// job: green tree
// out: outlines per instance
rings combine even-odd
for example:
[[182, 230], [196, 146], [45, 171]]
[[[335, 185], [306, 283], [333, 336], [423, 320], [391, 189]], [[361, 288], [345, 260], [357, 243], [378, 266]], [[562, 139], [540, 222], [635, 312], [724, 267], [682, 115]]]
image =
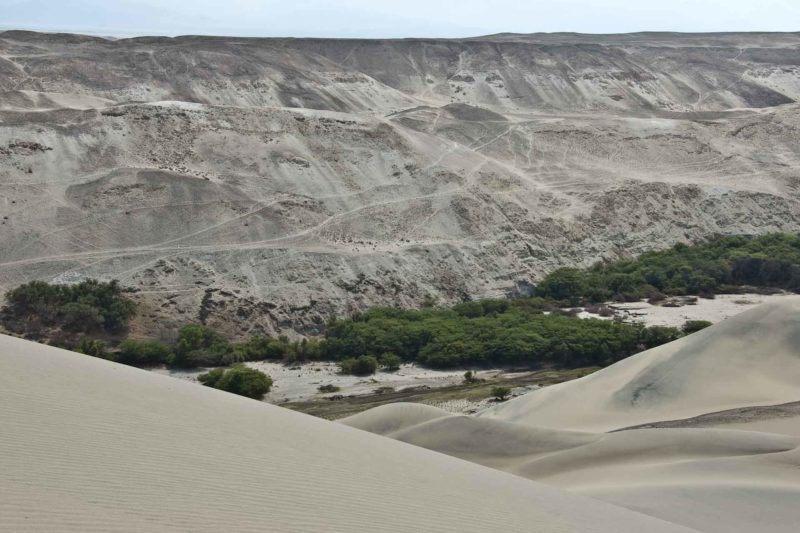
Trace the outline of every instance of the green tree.
[[391, 352], [387, 352], [382, 355], [379, 361], [379, 364], [382, 369], [387, 372], [393, 372], [399, 370], [402, 362], [401, 358], [397, 355]]
[[185, 326], [180, 329], [174, 355], [169, 362], [172, 366], [188, 368], [223, 365], [233, 362], [235, 355], [231, 346], [226, 338], [215, 330], [203, 325], [194, 324]]
[[537, 287], [537, 293], [542, 296], [554, 299], [554, 300], [570, 302], [571, 305], [577, 305], [585, 293], [587, 288], [585, 280], [585, 276], [580, 270], [573, 268], [560, 268], [548, 275]]

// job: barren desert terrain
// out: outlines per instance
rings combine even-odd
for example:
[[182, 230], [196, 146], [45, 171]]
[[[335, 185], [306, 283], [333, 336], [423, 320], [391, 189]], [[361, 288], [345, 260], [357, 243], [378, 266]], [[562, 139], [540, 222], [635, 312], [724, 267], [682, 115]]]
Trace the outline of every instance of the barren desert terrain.
[[198, 319], [237, 335], [251, 333], [317, 334], [330, 314], [342, 315], [377, 304], [413, 306], [432, 298], [440, 302], [526, 293], [542, 275], [561, 265], [586, 265], [716, 235], [800, 230], [798, 192], [800, 70], [798, 34], [497, 35], [463, 40], [355, 40], [218, 38], [204, 37], [108, 39], [73, 35], [7, 31], [0, 34], [0, 289], [7, 289], [31, 280], [118, 279], [134, 289], [147, 310], [135, 327], [146, 334]]

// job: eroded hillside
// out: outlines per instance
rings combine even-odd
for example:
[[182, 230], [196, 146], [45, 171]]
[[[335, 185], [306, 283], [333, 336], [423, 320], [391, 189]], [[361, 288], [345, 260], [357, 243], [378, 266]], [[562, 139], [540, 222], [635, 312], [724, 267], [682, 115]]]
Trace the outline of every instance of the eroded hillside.
[[800, 97], [800, 37], [794, 34], [586, 36], [497, 36], [461, 41], [266, 40], [203, 38], [107, 40], [87, 37], [9, 32], [0, 34], [0, 231], [0, 283], [5, 289], [32, 279], [115, 278], [138, 289], [148, 317], [136, 327], [151, 331], [192, 320], [203, 320], [236, 332], [318, 332], [327, 317], [378, 304], [417, 305], [433, 296], [444, 302], [525, 291], [544, 273], [564, 263], [582, 265], [722, 233], [758, 233], [800, 230], [800, 120], [795, 100]]

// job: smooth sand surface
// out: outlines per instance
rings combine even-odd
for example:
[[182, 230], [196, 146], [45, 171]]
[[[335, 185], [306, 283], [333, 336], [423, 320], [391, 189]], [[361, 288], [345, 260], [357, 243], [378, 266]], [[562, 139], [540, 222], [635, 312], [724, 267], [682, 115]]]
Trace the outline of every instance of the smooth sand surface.
[[[780, 302], [767, 304], [677, 342], [640, 354], [583, 379], [538, 390], [472, 417], [449, 415], [429, 407], [393, 405], [361, 413], [340, 422], [632, 509], [701, 531], [717, 533], [794, 533], [800, 523], [800, 375], [800, 349], [799, 336], [800, 298], [788, 297]], [[606, 431], [636, 425], [646, 420], [654, 427]]]
[[643, 352], [581, 379], [541, 389], [482, 412], [479, 416], [544, 427], [591, 431], [607, 431], [657, 421], [691, 417], [706, 413], [744, 406], [780, 404], [800, 399], [800, 296], [787, 296], [779, 301], [762, 305], [677, 341]]
[[[707, 428], [669, 428], [629, 430], [612, 433], [592, 433], [540, 428], [497, 420], [459, 415], [439, 416], [416, 424], [399, 404], [382, 414], [388, 418], [382, 428], [397, 427], [386, 436], [615, 504], [702, 531], [717, 533], [747, 532], [794, 533], [800, 521], [800, 437], [790, 435], [800, 433], [800, 418], [781, 418], [786, 434]], [[355, 427], [379, 427], [374, 413], [369, 411], [340, 421]]]
[[386, 531], [432, 531], [675, 532], [688, 530], [666, 522], [504, 473], [358, 430], [186, 382], [14, 338], [0, 336], [0, 530], [17, 532], [90, 531], [273, 531], [277, 532]]

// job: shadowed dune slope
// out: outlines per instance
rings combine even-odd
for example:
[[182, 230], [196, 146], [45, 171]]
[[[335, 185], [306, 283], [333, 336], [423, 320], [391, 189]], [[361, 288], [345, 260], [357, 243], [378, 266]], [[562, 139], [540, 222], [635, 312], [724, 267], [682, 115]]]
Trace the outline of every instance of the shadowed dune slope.
[[587, 498], [578, 497], [516, 477], [339, 425], [181, 381], [9, 337], [0, 337], [0, 503], [1, 531], [447, 531], [532, 530], [588, 532], [678, 532], [686, 529]]
[[677, 341], [641, 353], [584, 378], [538, 390], [483, 412], [480, 416], [544, 427], [593, 431], [607, 431], [652, 422], [692, 417], [702, 414], [745, 406], [780, 404], [800, 399], [800, 297], [790, 297], [779, 303], [763, 305]]

